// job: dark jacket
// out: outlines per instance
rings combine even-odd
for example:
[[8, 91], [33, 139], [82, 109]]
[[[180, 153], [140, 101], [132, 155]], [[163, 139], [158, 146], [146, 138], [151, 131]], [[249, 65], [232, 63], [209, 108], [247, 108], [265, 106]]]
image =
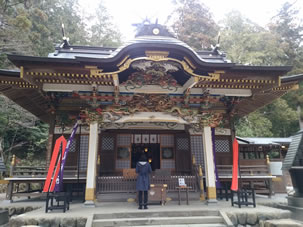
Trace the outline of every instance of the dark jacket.
[[136, 190], [139, 191], [148, 191], [150, 188], [150, 182], [149, 175], [152, 171], [150, 164], [147, 162], [138, 162], [136, 165], [136, 173], [138, 174], [136, 184]]

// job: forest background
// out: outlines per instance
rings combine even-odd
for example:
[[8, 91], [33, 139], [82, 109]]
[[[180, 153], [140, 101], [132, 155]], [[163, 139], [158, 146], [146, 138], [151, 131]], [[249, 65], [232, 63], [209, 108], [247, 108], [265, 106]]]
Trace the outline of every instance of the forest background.
[[[202, 0], [174, 0], [175, 8], [172, 14], [168, 15], [167, 23], [178, 38], [188, 44], [196, 50], [210, 49], [218, 44], [218, 37], [220, 37], [220, 49], [226, 53], [228, 58], [233, 62], [248, 65], [290, 65], [294, 67], [289, 75], [303, 74], [303, 16], [293, 3], [286, 1], [272, 18], [266, 26], [261, 26], [248, 19], [238, 11], [232, 11], [226, 14], [223, 20], [215, 22], [212, 13]], [[112, 18], [101, 1], [94, 12], [83, 12], [77, 0], [0, 0], [0, 69], [15, 69], [5, 55], [9, 53], [38, 56], [45, 56], [54, 51], [54, 45], [62, 43], [61, 23], [65, 25], [65, 33], [72, 45], [84, 45], [117, 47], [123, 44], [122, 35], [114, 24]], [[7, 165], [12, 154], [16, 154], [21, 165], [45, 166], [45, 154], [48, 135], [48, 125], [42, 122], [34, 116], [0, 94], [0, 155]], [[303, 105], [303, 89], [301, 84], [300, 89], [289, 93], [271, 104], [256, 111], [236, 121], [236, 135], [243, 137], [289, 137], [301, 128], [303, 116], [301, 109]], [[139, 29], [145, 23], [149, 23], [152, 18], [148, 18], [135, 25], [134, 29]]]

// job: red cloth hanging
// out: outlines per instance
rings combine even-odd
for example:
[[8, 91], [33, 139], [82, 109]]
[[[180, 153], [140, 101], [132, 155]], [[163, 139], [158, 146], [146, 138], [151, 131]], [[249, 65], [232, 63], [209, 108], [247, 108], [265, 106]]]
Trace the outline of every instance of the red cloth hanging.
[[238, 172], [239, 156], [239, 145], [237, 139], [235, 138], [233, 142], [233, 166], [232, 177], [232, 181], [231, 190], [236, 191], [238, 191]]
[[[62, 153], [61, 157], [63, 157], [67, 142], [63, 135], [57, 139], [55, 145], [52, 156], [48, 172], [44, 186], [43, 192], [51, 192], [54, 190], [55, 182], [56, 179], [59, 172], [60, 166], [60, 160], [59, 162], [60, 157], [58, 157], [61, 145], [62, 147]], [[55, 175], [54, 173], [55, 170]]]

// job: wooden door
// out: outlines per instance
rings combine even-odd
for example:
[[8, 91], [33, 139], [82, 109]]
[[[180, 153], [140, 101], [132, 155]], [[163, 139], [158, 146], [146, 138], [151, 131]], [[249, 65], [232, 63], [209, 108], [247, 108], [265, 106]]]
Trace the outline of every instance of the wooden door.
[[116, 172], [115, 171], [116, 149], [115, 150], [116, 144], [116, 136], [115, 134], [107, 133], [101, 133], [99, 145], [100, 165], [99, 175], [105, 175]]
[[176, 134], [175, 137], [175, 141], [176, 157], [176, 161], [175, 165], [177, 167], [175, 168], [177, 173], [190, 173], [191, 171], [191, 158], [190, 145], [190, 141], [189, 134], [183, 133], [185, 134]]

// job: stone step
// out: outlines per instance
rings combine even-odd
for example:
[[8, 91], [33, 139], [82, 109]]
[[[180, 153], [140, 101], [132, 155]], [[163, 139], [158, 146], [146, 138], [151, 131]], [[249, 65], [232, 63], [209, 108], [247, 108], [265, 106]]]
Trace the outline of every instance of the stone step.
[[[187, 224], [175, 225], [177, 224], [171, 225], [164, 225], [160, 224], [162, 225], [148, 225], [148, 227], [226, 227], [226, 225], [222, 224]], [[137, 226], [137, 225], [135, 226], [131, 226], [134, 227], [146, 227], [146, 225], [141, 226]], [[121, 227], [130, 227], [128, 226], [118, 226]]]
[[103, 219], [97, 219], [93, 220], [93, 224], [92, 227], [114, 226], [130, 226], [151, 225], [176, 225], [203, 224], [209, 224], [220, 224], [224, 224], [224, 221], [222, 217], [218, 216], [193, 216], [189, 217], [157, 217], [129, 218], [125, 218]]
[[182, 217], [203, 216], [220, 216], [220, 215], [219, 211], [215, 210], [197, 210], [177, 211], [165, 211], [159, 212], [155, 211], [139, 210], [137, 212], [117, 213], [99, 214], [95, 214], [94, 216], [94, 220], [99, 219], [109, 219], [130, 218], [142, 218], [161, 217]]

